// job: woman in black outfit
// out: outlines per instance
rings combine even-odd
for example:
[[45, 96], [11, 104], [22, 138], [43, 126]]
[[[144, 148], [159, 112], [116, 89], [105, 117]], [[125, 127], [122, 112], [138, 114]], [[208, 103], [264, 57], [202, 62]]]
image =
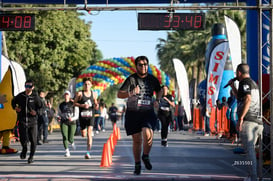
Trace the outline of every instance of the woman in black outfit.
[[168, 128], [169, 124], [172, 120], [172, 114], [171, 107], [175, 107], [174, 98], [172, 95], [168, 94], [168, 88], [165, 84], [162, 88], [163, 94], [161, 99], [160, 100], [159, 108], [158, 113], [158, 117], [161, 122], [162, 127], [161, 130], [161, 145], [165, 147], [169, 146], [168, 145], [167, 142]]

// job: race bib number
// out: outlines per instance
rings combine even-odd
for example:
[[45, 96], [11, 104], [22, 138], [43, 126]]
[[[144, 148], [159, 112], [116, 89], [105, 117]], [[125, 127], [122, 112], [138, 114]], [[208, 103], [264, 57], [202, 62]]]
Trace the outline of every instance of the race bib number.
[[169, 111], [171, 109], [168, 107], [160, 107], [160, 109], [165, 111]]
[[81, 113], [81, 117], [92, 117], [93, 113], [92, 115], [92, 111], [82, 111]]
[[151, 105], [151, 101], [149, 100], [138, 100], [138, 106], [150, 106]]

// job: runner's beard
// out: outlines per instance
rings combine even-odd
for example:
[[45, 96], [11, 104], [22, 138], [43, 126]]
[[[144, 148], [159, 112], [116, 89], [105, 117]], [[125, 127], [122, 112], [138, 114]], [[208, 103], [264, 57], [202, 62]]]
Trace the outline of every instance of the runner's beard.
[[142, 73], [139, 71], [136, 72], [141, 76], [144, 76], [148, 74], [148, 72]]

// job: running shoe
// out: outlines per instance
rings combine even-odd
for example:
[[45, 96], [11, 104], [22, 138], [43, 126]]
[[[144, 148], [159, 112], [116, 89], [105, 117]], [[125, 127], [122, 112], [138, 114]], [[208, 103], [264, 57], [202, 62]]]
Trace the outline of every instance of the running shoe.
[[20, 155], [21, 160], [22, 159], [25, 159], [26, 157], [26, 152], [24, 152], [22, 151]]
[[143, 155], [142, 158], [142, 162], [143, 160], [146, 169], [148, 170], [152, 170], [152, 166], [150, 162], [149, 156], [147, 155]]
[[85, 155], [85, 159], [90, 159], [91, 157], [88, 151]]
[[74, 142], [71, 144], [73, 150], [76, 150], [76, 146]]
[[161, 145], [164, 147], [168, 147], [168, 145], [167, 141], [161, 141]]
[[70, 152], [68, 151], [67, 150], [64, 156], [66, 157], [70, 157]]
[[29, 165], [30, 164], [34, 162], [33, 157], [29, 157], [28, 160]]
[[135, 166], [134, 175], [140, 175], [141, 171], [141, 163], [139, 162], [140, 163], [136, 163]]

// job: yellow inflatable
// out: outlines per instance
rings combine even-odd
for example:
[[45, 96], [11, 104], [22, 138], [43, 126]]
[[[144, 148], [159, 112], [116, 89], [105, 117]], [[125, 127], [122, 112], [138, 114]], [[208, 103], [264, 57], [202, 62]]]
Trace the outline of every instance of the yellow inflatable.
[[[10, 143], [10, 139], [17, 121], [17, 116], [16, 112], [12, 109], [11, 102], [11, 101], [15, 95], [24, 90], [24, 84], [26, 80], [25, 75], [23, 69], [18, 63], [8, 60], [6, 57], [2, 56], [1, 59], [1, 73], [0, 94], [0, 102], [3, 106], [0, 110], [0, 139], [2, 142], [2, 149], [0, 149], [0, 154], [4, 154], [15, 153], [17, 152], [17, 150], [9, 147]], [[2, 99], [3, 102], [1, 102]]]

